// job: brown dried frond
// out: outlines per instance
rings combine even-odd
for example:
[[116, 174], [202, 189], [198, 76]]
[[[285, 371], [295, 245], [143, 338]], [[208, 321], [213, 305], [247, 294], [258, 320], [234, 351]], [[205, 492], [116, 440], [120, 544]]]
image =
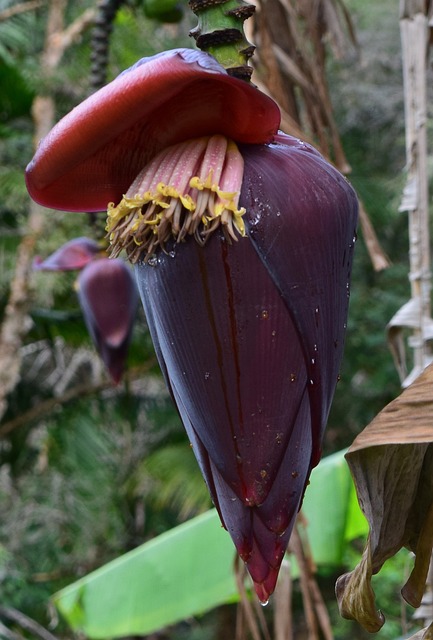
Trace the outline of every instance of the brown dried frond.
[[[344, 151], [335, 119], [327, 81], [326, 64], [328, 49], [338, 58], [342, 57], [349, 48], [357, 48], [357, 41], [353, 23], [343, 0], [257, 0], [258, 10], [255, 14], [251, 39], [257, 43], [258, 47], [255, 63], [260, 80], [255, 82], [277, 101], [282, 113], [282, 128], [288, 133], [312, 143], [344, 174], [350, 173], [351, 169]], [[361, 206], [361, 227], [374, 268], [380, 270], [389, 266], [389, 260], [381, 248], [365, 209]]]
[[349, 172], [350, 168], [344, 154], [335, 121], [327, 83], [325, 64], [328, 42], [335, 56], [341, 57], [348, 46], [356, 46], [356, 37], [350, 16], [341, 0], [261, 0], [255, 21], [255, 40], [260, 44], [258, 64], [270, 92], [290, 119], [297, 124], [306, 137], [314, 140], [316, 144], [327, 157], [333, 158], [336, 165], [343, 173]]

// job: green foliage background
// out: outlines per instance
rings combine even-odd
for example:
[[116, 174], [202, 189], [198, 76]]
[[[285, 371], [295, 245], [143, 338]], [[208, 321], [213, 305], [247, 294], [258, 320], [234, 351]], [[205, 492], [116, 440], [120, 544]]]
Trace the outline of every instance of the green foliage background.
[[[139, 312], [131, 350], [127, 382], [112, 389], [92, 348], [76, 303], [73, 274], [34, 274], [31, 323], [23, 350], [22, 380], [9, 398], [9, 409], [0, 427], [15, 425], [0, 441], [0, 586], [2, 606], [14, 606], [47, 626], [52, 622], [47, 600], [53, 592], [102, 564], [211, 506], [181, 425], [160, 379], [143, 314]], [[354, 20], [360, 44], [359, 54], [349, 50], [344, 60], [328, 60], [332, 100], [352, 172], [350, 178], [366, 207], [392, 266], [379, 274], [374, 271], [361, 236], [357, 244], [345, 358], [326, 436], [325, 454], [347, 447], [356, 435], [399, 391], [399, 380], [386, 344], [385, 325], [409, 296], [407, 219], [397, 211], [404, 180], [405, 157], [403, 100], [397, 1], [350, 0], [346, 3]], [[55, 97], [58, 119], [89, 93], [90, 47], [89, 31], [70, 49], [52, 79], [43, 78], [38, 60], [42, 49], [47, 16], [46, 3], [40, 7], [0, 23], [0, 315], [6, 305], [17, 249], [25, 228], [29, 204], [23, 178], [24, 169], [32, 154], [34, 130], [29, 107], [35, 94], [46, 90]], [[187, 14], [180, 23], [168, 25], [149, 19], [138, 1], [120, 9], [114, 27], [109, 65], [110, 79], [141, 57], [175, 46], [192, 46], [188, 34], [192, 22]], [[39, 239], [38, 253], [45, 256], [73, 237], [94, 233], [89, 217], [48, 211], [50, 233]], [[223, 609], [189, 625], [183, 624], [160, 638], [205, 640], [218, 637], [227, 622], [233, 623], [232, 609]], [[400, 606], [396, 599], [394, 579], [406, 561], [401, 559], [389, 571], [389, 579], [381, 584], [396, 621], [381, 632], [379, 638], [394, 638], [401, 633]], [[364, 637], [359, 629], [337, 617], [332, 594], [333, 575], [320, 579], [333, 611], [336, 639]], [[68, 21], [94, 4], [89, 0], [68, 3]], [[80, 385], [81, 390], [61, 404], [63, 396]], [[0, 13], [17, 3], [0, 0]], [[60, 621], [56, 635], [70, 637]], [[357, 549], [348, 551], [347, 566], [351, 566]], [[39, 406], [46, 408], [34, 418], [31, 412]]]

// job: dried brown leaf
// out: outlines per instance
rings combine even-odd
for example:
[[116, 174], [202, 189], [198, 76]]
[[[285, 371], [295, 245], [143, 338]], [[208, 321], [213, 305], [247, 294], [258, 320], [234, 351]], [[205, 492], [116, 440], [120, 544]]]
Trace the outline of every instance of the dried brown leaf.
[[287, 55], [282, 48], [275, 44], [273, 48], [276, 58], [280, 64], [283, 72], [291, 82], [299, 86], [308, 93], [311, 93], [314, 97], [315, 92], [310, 80], [304, 74], [294, 59]]
[[420, 630], [408, 639], [409, 640], [433, 640], [433, 624], [425, 628]]
[[359, 219], [363, 237], [374, 269], [377, 272], [381, 271], [389, 267], [391, 263], [388, 257], [385, 253], [380, 244], [373, 226], [369, 217], [364, 207], [362, 201], [359, 204]]
[[433, 393], [433, 364], [409, 387], [377, 416], [356, 439], [346, 456], [355, 483], [360, 505], [369, 523], [370, 534], [362, 560], [353, 572], [340, 578], [337, 584], [338, 598], [342, 616], [358, 620], [369, 631], [382, 620], [375, 611], [374, 596], [370, 583], [371, 576], [380, 570], [384, 562], [404, 546], [410, 549], [416, 556], [414, 569], [402, 592], [403, 597], [413, 606], [419, 606], [425, 585], [433, 542]]
[[[261, 89], [267, 90], [278, 103], [282, 112], [281, 127], [288, 133], [312, 143], [344, 174], [350, 173], [351, 168], [346, 158], [334, 118], [332, 105], [329, 93], [326, 72], [326, 42], [330, 43], [335, 55], [340, 55], [347, 44], [357, 47], [355, 31], [348, 11], [343, 0], [304, 0], [300, 3], [293, 0], [256, 0], [258, 8], [250, 36], [259, 46], [255, 59], [258, 64], [258, 74], [262, 82], [255, 80]], [[379, 271], [388, 267], [390, 263], [381, 247], [373, 227], [362, 204], [360, 210], [360, 226], [374, 269]]]
[[371, 585], [372, 569], [370, 546], [367, 544], [360, 562], [357, 566], [354, 571], [340, 576], [336, 584], [336, 595], [341, 616], [347, 619], [354, 619], [361, 623], [364, 628], [371, 633], [379, 631], [384, 622], [384, 618], [382, 614], [376, 610], [374, 592]]

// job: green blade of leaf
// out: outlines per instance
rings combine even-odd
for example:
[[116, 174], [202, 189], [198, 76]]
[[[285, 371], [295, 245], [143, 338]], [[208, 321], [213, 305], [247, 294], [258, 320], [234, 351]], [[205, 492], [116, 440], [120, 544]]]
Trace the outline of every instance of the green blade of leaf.
[[322, 459], [318, 467], [311, 473], [311, 480], [304, 499], [303, 510], [308, 522], [307, 533], [314, 561], [317, 566], [342, 566], [345, 545], [350, 541], [367, 533], [368, 529], [367, 522], [359, 508], [353, 482], [344, 455], [345, 451], [341, 451]]
[[[233, 569], [235, 553], [230, 537], [221, 527], [216, 510], [211, 510], [165, 533], [95, 571], [54, 595], [54, 603], [72, 628], [93, 639], [147, 634], [194, 615], [198, 615], [215, 607], [238, 598]], [[345, 544], [351, 539], [367, 532], [367, 524], [357, 505], [356, 496], [343, 451], [323, 459], [312, 475], [312, 481], [305, 498], [303, 511], [308, 523], [307, 532], [314, 562], [318, 565], [340, 566]]]
[[220, 525], [217, 514], [212, 510], [185, 523], [111, 562], [54, 595], [54, 603], [73, 629], [82, 631], [90, 638], [109, 638], [131, 635], [144, 635], [174, 622], [205, 611], [236, 597], [236, 588], [233, 570], [234, 549], [230, 538]]

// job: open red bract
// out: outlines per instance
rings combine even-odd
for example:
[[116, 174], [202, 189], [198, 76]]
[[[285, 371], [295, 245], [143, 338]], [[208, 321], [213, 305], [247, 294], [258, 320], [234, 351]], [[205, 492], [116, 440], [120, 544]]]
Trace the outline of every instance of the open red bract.
[[100, 211], [106, 209], [108, 202], [118, 200], [126, 191], [143, 166], [159, 151], [169, 145], [191, 138], [219, 133], [244, 143], [262, 143], [271, 140], [279, 125], [280, 115], [278, 108], [271, 99], [247, 83], [233, 78], [208, 54], [186, 49], [178, 49], [144, 59], [84, 101], [63, 118], [41, 142], [33, 159], [26, 171], [27, 188], [32, 198], [44, 206], [72, 211]]

